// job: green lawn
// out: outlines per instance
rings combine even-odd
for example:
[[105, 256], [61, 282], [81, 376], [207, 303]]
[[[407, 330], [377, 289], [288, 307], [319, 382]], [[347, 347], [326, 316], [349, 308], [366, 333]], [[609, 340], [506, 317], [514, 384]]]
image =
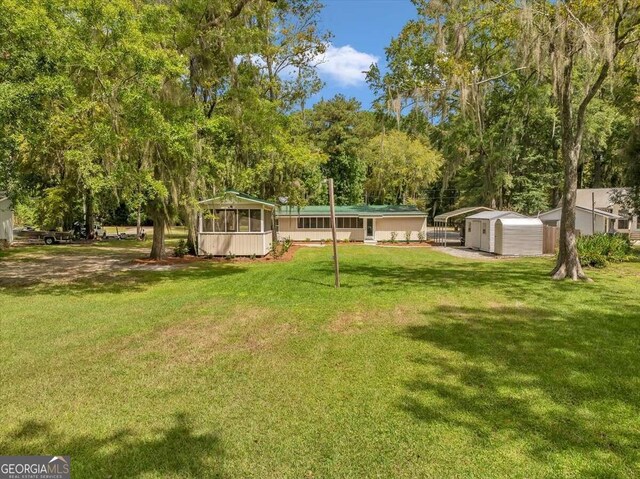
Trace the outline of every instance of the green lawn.
[[128, 272], [57, 286], [6, 287], [0, 290], [1, 454], [71, 454], [73, 478], [223, 477], [245, 478], [442, 477], [638, 477], [640, 473], [640, 261], [589, 272], [594, 283], [551, 282], [548, 277], [550, 258], [480, 262], [458, 259], [427, 249], [380, 248], [348, 245], [340, 248], [343, 289], [334, 290], [330, 248], [303, 248], [291, 262], [229, 264], [205, 262], [181, 270]]

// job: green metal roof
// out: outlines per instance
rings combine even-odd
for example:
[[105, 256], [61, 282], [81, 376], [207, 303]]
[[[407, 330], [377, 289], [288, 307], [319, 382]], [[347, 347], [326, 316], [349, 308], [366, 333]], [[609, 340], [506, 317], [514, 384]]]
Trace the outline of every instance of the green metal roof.
[[[336, 216], [357, 216], [361, 217], [390, 216], [427, 216], [415, 206], [403, 205], [360, 205], [358, 206], [335, 206], [335, 212]], [[298, 208], [294, 206], [281, 206], [276, 211], [276, 216], [328, 216], [330, 213], [330, 206], [307, 206]]]
[[230, 196], [235, 196], [236, 198], [252, 202], [263, 204], [268, 206], [275, 207], [276, 205], [274, 204], [253, 196], [240, 192], [232, 190], [227, 190], [224, 194], [207, 200], [200, 201], [201, 204], [214, 202], [216, 200], [224, 199]]

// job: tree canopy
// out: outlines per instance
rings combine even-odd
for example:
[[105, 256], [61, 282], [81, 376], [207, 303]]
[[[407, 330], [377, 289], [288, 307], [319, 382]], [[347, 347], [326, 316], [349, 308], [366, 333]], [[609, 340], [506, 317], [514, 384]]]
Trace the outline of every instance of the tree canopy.
[[320, 0], [199, 0], [86, 2], [81, 0], [0, 0], [0, 190], [9, 191], [21, 215], [45, 228], [67, 228], [84, 215], [89, 230], [94, 217], [143, 218], [153, 220], [156, 241], [151, 255], [159, 259], [164, 253], [163, 227], [178, 221], [187, 226], [193, 250], [198, 200], [229, 188], [296, 205], [326, 203], [325, 177], [334, 178], [337, 204], [412, 203], [427, 207], [432, 215], [453, 206], [483, 205], [533, 214], [558, 205], [564, 207], [561, 252], [555, 276], [583, 277], [575, 253], [575, 225], [572, 219], [576, 187], [628, 186], [640, 192], [640, 92], [638, 70], [640, 31], [640, 6], [636, 0], [517, 1], [413, 0], [417, 12], [386, 48], [387, 69], [372, 65], [366, 78], [377, 99], [371, 107], [342, 95], [308, 104], [323, 86], [316, 68], [332, 36], [319, 23]]

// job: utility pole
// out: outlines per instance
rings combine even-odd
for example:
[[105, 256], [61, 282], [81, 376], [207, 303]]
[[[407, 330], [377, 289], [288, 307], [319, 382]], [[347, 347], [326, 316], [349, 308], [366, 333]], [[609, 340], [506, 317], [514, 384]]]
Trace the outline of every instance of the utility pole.
[[592, 192], [592, 235], [595, 234], [595, 194], [596, 193]]
[[330, 217], [333, 241], [333, 256], [334, 260], [335, 282], [335, 287], [340, 288], [339, 262], [338, 257], [337, 245], [336, 226], [335, 214], [334, 193], [334, 189], [333, 180], [334, 179], [330, 178], [327, 180], [328, 184], [329, 193], [330, 209]]

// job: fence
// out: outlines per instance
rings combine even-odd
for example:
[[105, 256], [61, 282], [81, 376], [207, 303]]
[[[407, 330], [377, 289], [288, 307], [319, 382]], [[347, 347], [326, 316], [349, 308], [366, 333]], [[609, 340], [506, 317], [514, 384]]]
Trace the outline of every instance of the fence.
[[543, 225], [543, 254], [555, 254], [559, 244], [559, 228], [555, 226], [551, 226]]

